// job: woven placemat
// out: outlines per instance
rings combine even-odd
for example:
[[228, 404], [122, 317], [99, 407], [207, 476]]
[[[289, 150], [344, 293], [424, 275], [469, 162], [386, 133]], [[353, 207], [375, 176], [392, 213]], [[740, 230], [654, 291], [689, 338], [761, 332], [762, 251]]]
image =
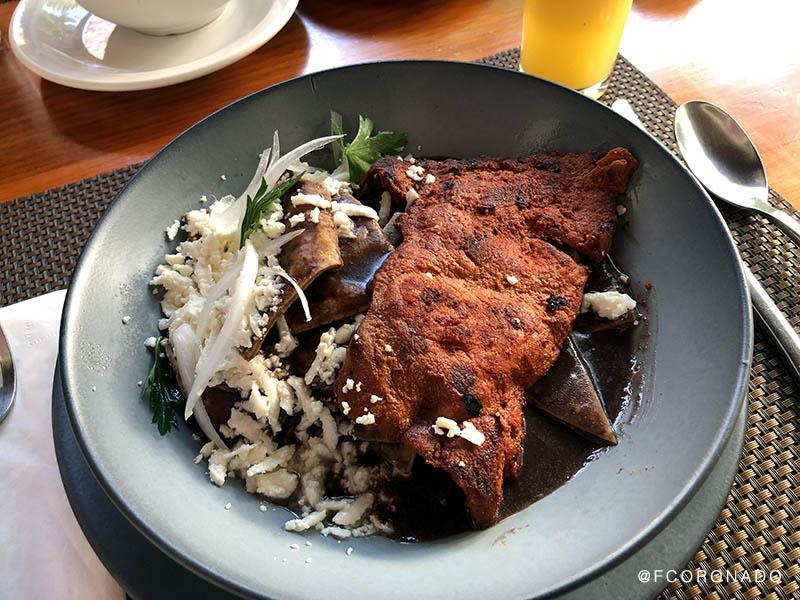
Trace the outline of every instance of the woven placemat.
[[[714, 582], [708, 577], [687, 583], [676, 581], [660, 595], [663, 600], [698, 598], [750, 600], [756, 598], [779, 600], [800, 597], [800, 407], [796, 401], [799, 393], [775, 348], [757, 326], [749, 395], [748, 427], [742, 460], [726, 505], [709, 535], [686, 569], [709, 574], [720, 571], [748, 573], [750, 581], [741, 576], [735, 581]], [[0, 204], [0, 263], [3, 275], [0, 284], [0, 307], [66, 286], [84, 242], [109, 202], [141, 165], [134, 165], [75, 183]], [[800, 254], [789, 240], [763, 218], [721, 206], [721, 210], [746, 261], [796, 328], [800, 323]], [[611, 84], [602, 101], [609, 104], [617, 98], [626, 98], [651, 133], [676, 154], [672, 123], [676, 105], [665, 93], [621, 56], [616, 64]], [[478, 62], [517, 69], [519, 54], [515, 49], [482, 59]], [[800, 215], [773, 190], [769, 201], [796, 216]], [[758, 576], [755, 571], [779, 574], [771, 580], [753, 582]]]

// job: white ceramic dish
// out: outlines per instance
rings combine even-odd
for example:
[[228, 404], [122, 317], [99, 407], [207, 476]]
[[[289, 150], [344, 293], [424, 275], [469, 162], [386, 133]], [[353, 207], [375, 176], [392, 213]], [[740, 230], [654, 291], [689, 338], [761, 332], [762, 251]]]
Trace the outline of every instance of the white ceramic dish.
[[17, 57], [25, 66], [43, 78], [67, 86], [90, 90], [109, 91], [137, 90], [161, 87], [197, 78], [222, 68], [250, 54], [269, 40], [286, 24], [296, 8], [298, 0], [231, 0], [219, 17], [204, 27], [184, 34], [155, 37], [121, 27], [93, 15], [72, 0], [21, 0], [12, 17], [9, 29], [10, 46]]

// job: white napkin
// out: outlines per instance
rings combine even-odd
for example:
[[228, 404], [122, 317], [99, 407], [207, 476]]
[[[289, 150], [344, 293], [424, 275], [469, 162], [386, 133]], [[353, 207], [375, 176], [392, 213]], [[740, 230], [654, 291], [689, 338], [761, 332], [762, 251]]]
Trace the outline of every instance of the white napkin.
[[58, 332], [65, 291], [58, 291], [0, 309], [0, 320], [11, 349], [16, 369], [17, 391], [14, 405], [0, 428], [0, 575], [0, 597], [26, 599], [125, 599], [125, 594], [101, 563], [85, 538], [71, 510], [61, 482], [54, 450], [51, 425], [51, 392], [58, 345]]

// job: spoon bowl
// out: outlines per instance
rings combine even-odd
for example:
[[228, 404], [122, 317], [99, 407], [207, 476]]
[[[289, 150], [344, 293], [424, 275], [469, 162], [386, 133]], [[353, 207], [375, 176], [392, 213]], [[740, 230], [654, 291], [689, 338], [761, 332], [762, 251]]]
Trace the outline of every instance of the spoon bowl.
[[761, 157], [749, 137], [735, 119], [720, 107], [705, 101], [693, 100], [683, 104], [677, 109], [674, 123], [675, 135], [679, 150], [690, 170], [710, 193], [719, 199], [741, 208], [759, 212], [768, 218], [796, 243], [800, 245], [800, 225], [794, 218], [769, 204], [767, 178]]

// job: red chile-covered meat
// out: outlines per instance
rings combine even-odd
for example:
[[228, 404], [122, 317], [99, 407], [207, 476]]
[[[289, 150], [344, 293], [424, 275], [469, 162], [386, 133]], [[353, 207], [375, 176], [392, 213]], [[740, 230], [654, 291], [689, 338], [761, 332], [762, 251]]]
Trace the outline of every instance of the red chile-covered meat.
[[[501, 501], [503, 477], [515, 477], [521, 461], [524, 392], [553, 365], [578, 313], [588, 269], [551, 243], [599, 261], [610, 247], [616, 220], [615, 197], [624, 190], [637, 161], [620, 147], [604, 155], [537, 154], [517, 160], [419, 161], [414, 165], [395, 159], [381, 159], [363, 180], [368, 191], [376, 187], [390, 191], [393, 201], [409, 205], [398, 223], [404, 242], [391, 254], [376, 275], [372, 303], [350, 346], [335, 387], [340, 407], [352, 419], [367, 428], [372, 436], [405, 443], [432, 465], [445, 469], [465, 492], [467, 504], [476, 523], [484, 526], [494, 519]], [[468, 422], [483, 435], [480, 443], [433, 428], [439, 416], [454, 420], [462, 430]]]

